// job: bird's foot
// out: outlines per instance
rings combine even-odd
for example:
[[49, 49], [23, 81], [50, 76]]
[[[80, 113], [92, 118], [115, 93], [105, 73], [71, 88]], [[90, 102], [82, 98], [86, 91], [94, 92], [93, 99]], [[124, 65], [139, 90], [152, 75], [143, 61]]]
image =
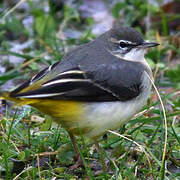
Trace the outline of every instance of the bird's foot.
[[109, 172], [110, 168], [109, 170], [108, 162], [110, 162], [106, 159], [104, 159], [104, 168], [106, 172]]
[[80, 156], [78, 156], [75, 164], [70, 167], [71, 172], [72, 171], [76, 169], [81, 166], [83, 166], [83, 162]]

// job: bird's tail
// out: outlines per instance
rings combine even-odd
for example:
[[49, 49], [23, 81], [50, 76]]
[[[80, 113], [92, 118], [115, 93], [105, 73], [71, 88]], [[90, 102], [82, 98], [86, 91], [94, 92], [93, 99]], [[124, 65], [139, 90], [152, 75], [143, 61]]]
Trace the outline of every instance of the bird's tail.
[[35, 103], [36, 103], [40, 100], [36, 99], [29, 99], [21, 98], [11, 97], [9, 92], [0, 92], [0, 100], [8, 100], [15, 103], [14, 105], [19, 106], [25, 105], [29, 105]]

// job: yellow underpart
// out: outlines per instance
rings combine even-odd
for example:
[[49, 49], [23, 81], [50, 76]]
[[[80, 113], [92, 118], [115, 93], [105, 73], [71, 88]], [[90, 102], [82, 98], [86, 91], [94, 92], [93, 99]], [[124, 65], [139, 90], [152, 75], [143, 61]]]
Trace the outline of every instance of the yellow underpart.
[[82, 134], [83, 134], [89, 131], [90, 129], [88, 128], [90, 128], [88, 124], [85, 127], [81, 128], [81, 122], [85, 113], [84, 110], [84, 105], [82, 102], [70, 101], [59, 100], [41, 99], [34, 99], [18, 98], [14, 98], [10, 97], [8, 92], [6, 93], [4, 93], [0, 94], [0, 99], [5, 99], [14, 102], [14, 106], [18, 106], [29, 105], [36, 108], [37, 109], [42, 112], [53, 117], [53, 120], [60, 124], [70, 132], [71, 132], [78, 135], [79, 133], [79, 129]]
[[84, 104], [81, 102], [70, 101], [54, 100], [41, 100], [41, 101], [34, 103], [33, 103], [30, 105], [36, 108], [40, 111], [51, 116], [55, 122], [62, 125], [67, 131], [72, 133], [76, 135], [85, 134], [89, 132], [92, 128], [88, 123], [84, 124], [83, 120], [84, 120], [85, 111], [83, 107], [84, 107]]
[[41, 100], [38, 102], [33, 103], [30, 105], [36, 108], [42, 112], [43, 112], [53, 117], [60, 118], [61, 118], [67, 121], [76, 121], [81, 115], [83, 113], [82, 106], [83, 103], [79, 102], [71, 101], [53, 100]]

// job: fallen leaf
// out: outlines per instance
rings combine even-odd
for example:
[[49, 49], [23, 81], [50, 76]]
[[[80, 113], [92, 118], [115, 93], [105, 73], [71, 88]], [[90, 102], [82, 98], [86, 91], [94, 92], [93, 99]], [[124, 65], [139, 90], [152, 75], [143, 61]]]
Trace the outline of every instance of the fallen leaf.
[[31, 120], [32, 122], [41, 123], [45, 121], [45, 118], [43, 118], [39, 116], [33, 115], [32, 117], [31, 115]]

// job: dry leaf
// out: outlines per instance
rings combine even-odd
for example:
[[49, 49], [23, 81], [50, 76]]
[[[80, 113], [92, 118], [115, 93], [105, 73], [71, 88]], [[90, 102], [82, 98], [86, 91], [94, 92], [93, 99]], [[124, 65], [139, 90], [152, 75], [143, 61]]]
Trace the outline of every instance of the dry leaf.
[[45, 121], [45, 118], [43, 118], [39, 116], [33, 115], [32, 117], [31, 115], [31, 120], [32, 122], [41, 123]]

